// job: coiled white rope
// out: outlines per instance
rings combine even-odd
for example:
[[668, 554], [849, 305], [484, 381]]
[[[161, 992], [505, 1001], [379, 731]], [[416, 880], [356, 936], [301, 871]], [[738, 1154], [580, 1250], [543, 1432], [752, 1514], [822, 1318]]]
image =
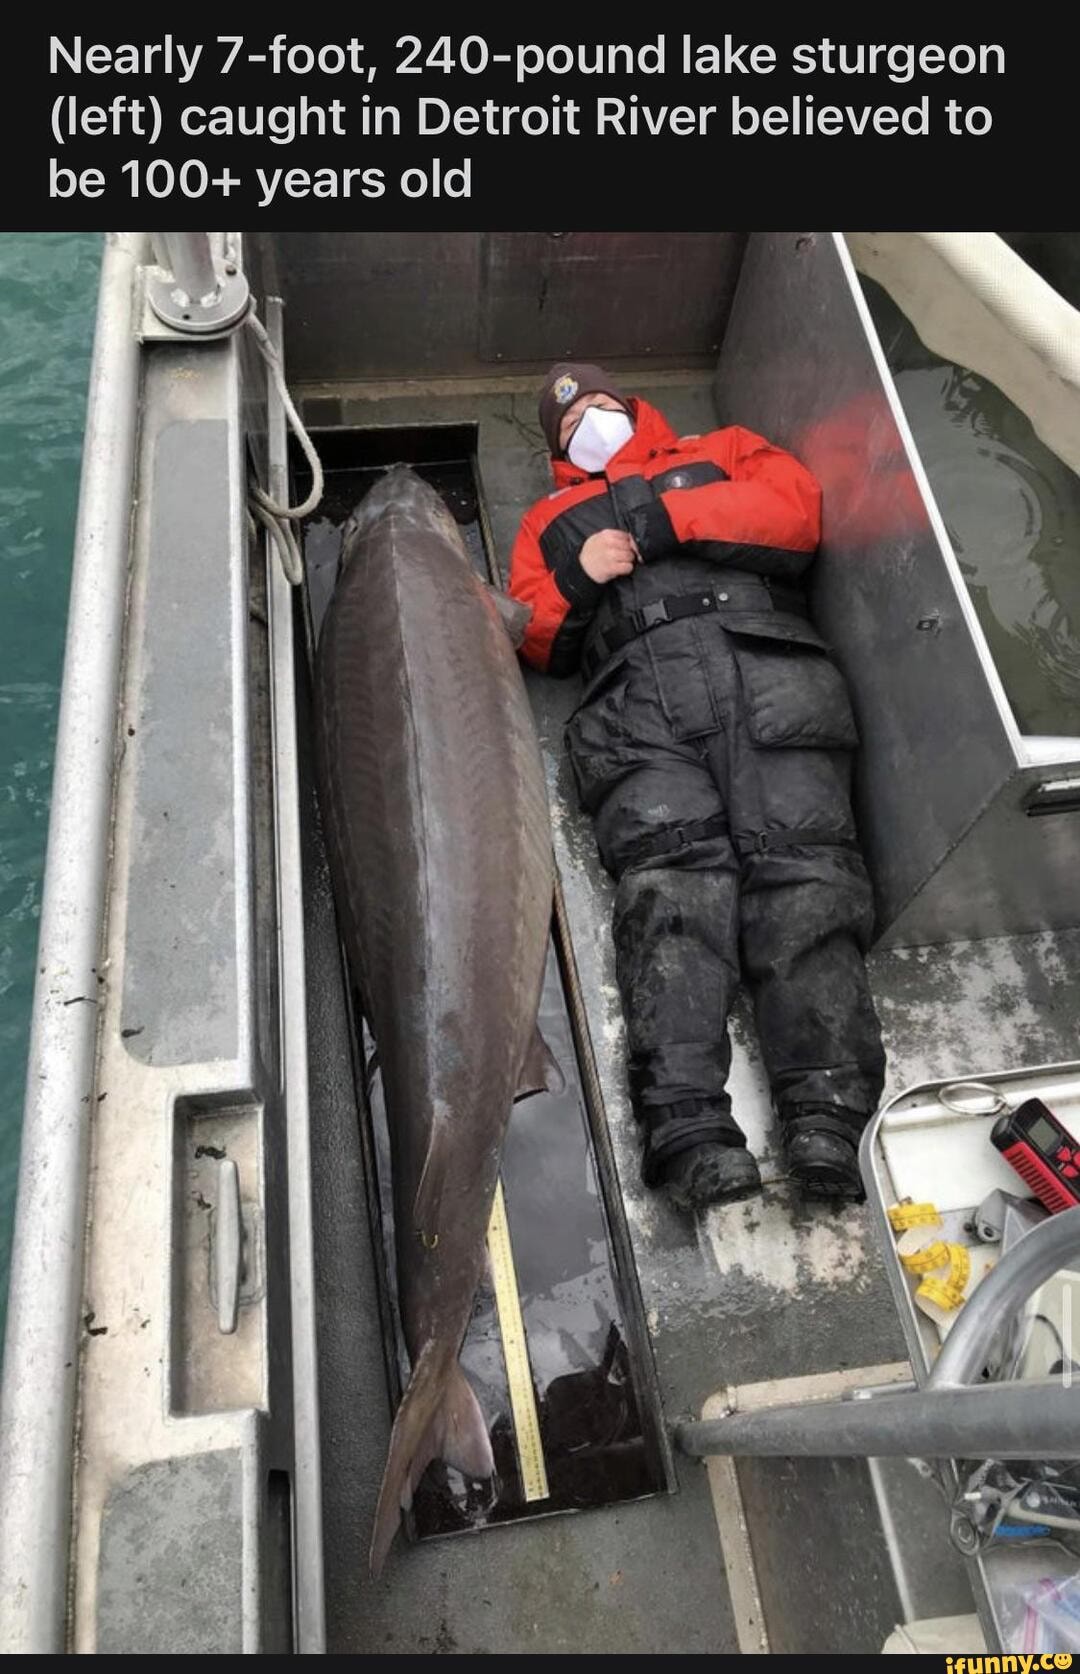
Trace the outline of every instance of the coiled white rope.
[[306, 499], [297, 506], [283, 505], [273, 500], [253, 478], [249, 485], [249, 508], [253, 518], [265, 528], [274, 542], [285, 577], [291, 586], [299, 585], [303, 579], [303, 561], [293, 525], [317, 509], [324, 491], [324, 480], [321, 462], [297, 412], [287, 387], [280, 356], [262, 324], [251, 309], [244, 322], [252, 331], [280, 399], [290, 427], [301, 447], [312, 473], [312, 487]]

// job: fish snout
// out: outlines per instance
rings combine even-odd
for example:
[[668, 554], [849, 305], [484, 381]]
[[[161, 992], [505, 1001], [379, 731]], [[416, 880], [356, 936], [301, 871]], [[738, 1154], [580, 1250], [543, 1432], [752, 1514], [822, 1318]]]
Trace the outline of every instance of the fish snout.
[[355, 545], [369, 537], [383, 518], [392, 515], [419, 525], [439, 527], [445, 533], [456, 526], [441, 496], [407, 464], [391, 465], [353, 510], [343, 530], [343, 560], [347, 562]]

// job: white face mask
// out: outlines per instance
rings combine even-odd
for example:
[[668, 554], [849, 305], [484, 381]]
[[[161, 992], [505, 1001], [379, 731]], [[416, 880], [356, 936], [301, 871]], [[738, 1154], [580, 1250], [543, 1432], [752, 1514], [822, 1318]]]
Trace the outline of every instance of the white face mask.
[[568, 458], [583, 470], [592, 473], [602, 470], [610, 458], [624, 446], [633, 433], [633, 426], [625, 412], [604, 409], [594, 405], [587, 409], [574, 431], [567, 450]]

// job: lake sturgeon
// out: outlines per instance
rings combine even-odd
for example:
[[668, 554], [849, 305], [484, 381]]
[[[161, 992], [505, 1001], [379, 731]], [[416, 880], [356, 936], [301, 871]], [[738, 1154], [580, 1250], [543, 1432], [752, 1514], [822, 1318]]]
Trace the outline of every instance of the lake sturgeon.
[[485, 1238], [513, 1099], [559, 1079], [536, 1028], [552, 906], [553, 866], [546, 789], [534, 724], [515, 652], [528, 612], [484, 584], [469, 563], [457, 526], [441, 498], [411, 470], [394, 466], [357, 506], [344, 532], [342, 570], [322, 633], [315, 679], [321, 800], [343, 935], [379, 1055], [391, 1139], [399, 1302], [412, 1369], [394, 1424], [371, 1545], [371, 1569], [377, 1574], [417, 1483], [430, 1461], [441, 1458], [472, 1477], [489, 1477], [494, 1467], [487, 1425], [457, 1360], [485, 1260]]

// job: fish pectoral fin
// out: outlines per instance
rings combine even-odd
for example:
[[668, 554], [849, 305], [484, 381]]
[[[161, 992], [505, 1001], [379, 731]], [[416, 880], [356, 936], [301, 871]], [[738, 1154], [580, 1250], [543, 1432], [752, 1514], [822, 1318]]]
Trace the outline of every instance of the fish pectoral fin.
[[490, 1478], [496, 1470], [486, 1422], [477, 1398], [459, 1366], [455, 1365], [447, 1381], [447, 1386], [438, 1415], [437, 1455], [466, 1476], [475, 1479]]
[[449, 1136], [444, 1126], [433, 1121], [428, 1148], [413, 1204], [413, 1230], [423, 1241], [426, 1248], [434, 1248], [438, 1237], [440, 1212], [452, 1148]]
[[524, 639], [525, 632], [532, 615], [532, 607], [515, 599], [486, 583], [482, 584], [494, 605], [515, 648], [519, 648]]
[[557, 1096], [565, 1091], [566, 1081], [558, 1063], [537, 1027], [534, 1031], [524, 1058], [515, 1095], [515, 1101], [544, 1090]]

